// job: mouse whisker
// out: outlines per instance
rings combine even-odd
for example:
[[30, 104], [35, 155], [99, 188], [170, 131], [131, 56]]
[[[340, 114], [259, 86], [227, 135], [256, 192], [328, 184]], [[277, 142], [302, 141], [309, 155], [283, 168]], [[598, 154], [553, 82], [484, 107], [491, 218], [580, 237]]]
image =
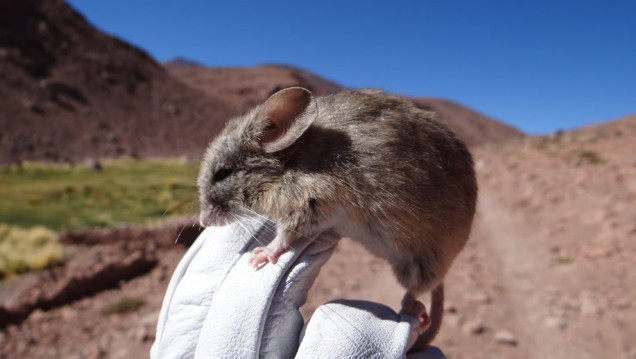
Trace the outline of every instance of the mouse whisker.
[[182, 233], [185, 228], [185, 226], [182, 226], [175, 240], [175, 244], [177, 244], [180, 237]]
[[[255, 240], [266, 252], [271, 253], [270, 249], [266, 246], [268, 245], [261, 240], [260, 240], [258, 236], [253, 234], [250, 234], [251, 238]], [[242, 221], [242, 219], [235, 214], [231, 214], [231, 215], [237, 224], [242, 227], [244, 231], [248, 233], [252, 233], [251, 232], [245, 225]], [[284, 269], [284, 267], [278, 263], [275, 263], [275, 265], [282, 269]], [[268, 229], [266, 226], [264, 230]]]

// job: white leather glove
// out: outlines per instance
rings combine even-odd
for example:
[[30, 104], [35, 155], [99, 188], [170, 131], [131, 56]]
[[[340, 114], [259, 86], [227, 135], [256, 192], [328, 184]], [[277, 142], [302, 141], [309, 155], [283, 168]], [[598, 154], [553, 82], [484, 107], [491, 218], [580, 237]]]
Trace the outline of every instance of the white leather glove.
[[[305, 302], [307, 293], [319, 272], [320, 268], [330, 257], [339, 238], [328, 233], [301, 241], [294, 249], [282, 255], [276, 264], [268, 264], [256, 272], [248, 262], [253, 248], [268, 244], [275, 235], [275, 224], [253, 219], [250, 223], [234, 223], [227, 226], [206, 229], [193, 244], [176, 268], [165, 295], [157, 326], [156, 339], [151, 349], [150, 358], [403, 358], [411, 326], [415, 320], [412, 316], [396, 314], [392, 309], [378, 303], [359, 301], [334, 301], [319, 307], [306, 326], [298, 309]], [[435, 348], [430, 348], [426, 352], [409, 354], [408, 359], [433, 359], [445, 357]]]

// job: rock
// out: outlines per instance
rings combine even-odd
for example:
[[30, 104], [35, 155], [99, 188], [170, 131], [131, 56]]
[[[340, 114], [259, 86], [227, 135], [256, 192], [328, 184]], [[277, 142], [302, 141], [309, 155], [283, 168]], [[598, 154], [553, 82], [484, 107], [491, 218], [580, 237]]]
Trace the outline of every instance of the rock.
[[567, 323], [564, 319], [557, 317], [547, 317], [544, 321], [545, 326], [551, 328], [555, 328], [564, 329], [567, 327]]
[[103, 335], [99, 340], [99, 347], [101, 351], [106, 352], [107, 352], [107, 348], [109, 348], [112, 341], [112, 339], [111, 335]]
[[141, 327], [135, 330], [133, 334], [133, 336], [137, 341], [142, 342], [148, 341], [150, 338], [149, 329], [145, 326], [141, 326]]
[[589, 293], [584, 291], [581, 294], [579, 298], [580, 304], [580, 313], [585, 316], [592, 316], [601, 314], [601, 310], [600, 308], [593, 299]]
[[19, 340], [15, 346], [15, 353], [16, 355], [23, 356], [25, 353], [27, 349], [27, 345], [25, 341], [21, 340]]
[[484, 321], [478, 320], [473, 320], [466, 322], [462, 327], [462, 331], [466, 334], [481, 334], [488, 330], [487, 329], [487, 328], [483, 322]]
[[630, 299], [628, 298], [623, 298], [616, 302], [616, 307], [620, 310], [629, 309], [631, 306], [632, 305]]
[[85, 357], [89, 359], [99, 359], [102, 355], [100, 354], [102, 354], [98, 346], [94, 344], [93, 344], [88, 348], [89, 349], [85, 351], [84, 356]]
[[100, 171], [102, 170], [102, 166], [99, 160], [97, 159], [91, 158], [89, 158], [85, 160], [85, 166], [95, 171]]
[[450, 313], [444, 317], [444, 322], [445, 324], [455, 328], [458, 327], [462, 320], [462, 316], [455, 313]]
[[516, 346], [518, 343], [516, 338], [510, 331], [506, 330], [500, 330], [495, 333], [494, 337], [497, 342], [501, 344], [513, 346]]
[[44, 313], [41, 309], [37, 309], [33, 311], [29, 317], [29, 319], [36, 321], [39, 321], [43, 319], [44, 317]]
[[61, 311], [61, 315], [63, 320], [67, 322], [71, 322], [77, 319], [78, 314], [76, 310], [68, 306], [65, 306]]
[[474, 303], [481, 304], [489, 304], [492, 300], [492, 299], [487, 293], [483, 292], [478, 292], [476, 293], [471, 294], [466, 298], [470, 301]]
[[146, 326], [151, 328], [155, 328], [157, 324], [159, 314], [159, 310], [158, 309], [156, 310], [151, 312], [147, 314], [143, 317], [141, 318], [140, 323], [141, 323]]
[[445, 312], [454, 314], [458, 312], [457, 307], [452, 303], [448, 302], [447, 304], [446, 302], [445, 309], [444, 307]]

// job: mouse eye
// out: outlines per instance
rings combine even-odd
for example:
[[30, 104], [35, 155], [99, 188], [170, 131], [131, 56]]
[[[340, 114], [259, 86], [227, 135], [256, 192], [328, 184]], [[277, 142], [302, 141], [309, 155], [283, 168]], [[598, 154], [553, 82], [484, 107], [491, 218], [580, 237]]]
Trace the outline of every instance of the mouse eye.
[[213, 177], [214, 182], [218, 182], [221, 181], [229, 176], [232, 172], [232, 170], [230, 169], [225, 168], [218, 170], [214, 175], [214, 179]]

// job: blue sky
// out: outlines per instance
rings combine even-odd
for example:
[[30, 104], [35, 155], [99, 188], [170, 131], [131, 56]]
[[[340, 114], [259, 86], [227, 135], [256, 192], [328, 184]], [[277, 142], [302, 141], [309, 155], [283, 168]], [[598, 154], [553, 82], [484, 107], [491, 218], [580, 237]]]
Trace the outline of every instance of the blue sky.
[[530, 133], [548, 133], [636, 113], [636, 1], [448, 1], [251, 1], [157, 0], [153, 1], [109, 0], [71, 0], [71, 4], [100, 29], [142, 48], [161, 61], [183, 56], [208, 66], [249, 66], [267, 63], [283, 63], [301, 67], [349, 87], [378, 87], [392, 92], [415, 96], [433, 96], [451, 99]]

